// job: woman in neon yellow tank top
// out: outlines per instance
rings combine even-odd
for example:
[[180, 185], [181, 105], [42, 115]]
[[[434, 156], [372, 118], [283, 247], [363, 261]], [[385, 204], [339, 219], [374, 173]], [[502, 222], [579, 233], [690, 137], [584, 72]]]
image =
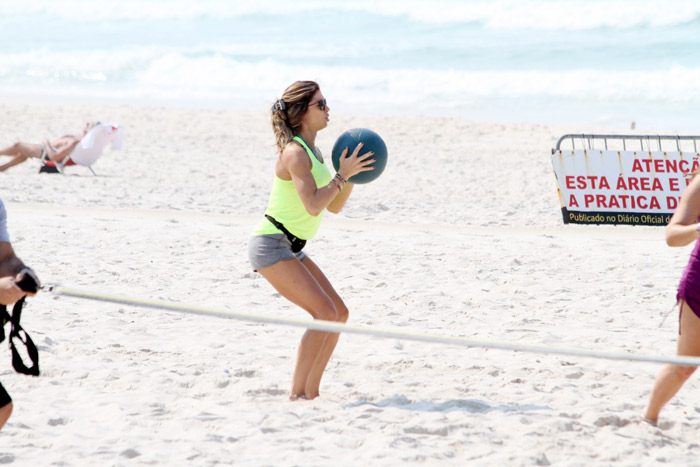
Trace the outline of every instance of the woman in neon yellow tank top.
[[[280, 99], [275, 102], [271, 110], [272, 123], [279, 155], [275, 164], [275, 174], [268, 206], [249, 243], [249, 255], [253, 269], [263, 275], [280, 294], [309, 313], [315, 319], [344, 322], [348, 319], [347, 307], [319, 267], [302, 250], [304, 243], [316, 234], [325, 209], [337, 214], [349, 198], [353, 185], [346, 180], [359, 173], [372, 169], [372, 151], [359, 155], [360, 144], [350, 156], [346, 147], [341, 155], [338, 173], [332, 176], [324, 158], [315, 146], [316, 133], [325, 128], [329, 120], [329, 109], [317, 83], [310, 81], [297, 81], [287, 88]], [[338, 340], [338, 333], [307, 330], [300, 343], [289, 396], [292, 401], [301, 398], [312, 399], [318, 396], [321, 378]]]

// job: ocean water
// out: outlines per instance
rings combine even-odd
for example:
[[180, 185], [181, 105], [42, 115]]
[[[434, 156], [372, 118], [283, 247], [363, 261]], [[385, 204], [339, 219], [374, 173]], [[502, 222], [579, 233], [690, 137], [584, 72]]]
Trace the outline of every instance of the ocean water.
[[672, 129], [688, 134], [700, 134], [700, 0], [637, 1], [633, 0], [361, 0], [257, 1], [195, 0], [1, 0], [0, 9], [0, 99], [36, 102], [95, 102], [266, 110], [290, 82], [301, 78], [319, 81], [333, 111], [360, 114], [459, 116], [471, 120], [628, 127]]

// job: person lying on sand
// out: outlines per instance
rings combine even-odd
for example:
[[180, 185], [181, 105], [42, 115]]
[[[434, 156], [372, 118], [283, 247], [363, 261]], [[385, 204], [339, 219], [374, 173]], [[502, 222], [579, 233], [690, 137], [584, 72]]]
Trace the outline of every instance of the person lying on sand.
[[66, 157], [70, 155], [80, 141], [97, 122], [88, 122], [85, 126], [80, 137], [72, 135], [65, 135], [50, 142], [49, 140], [43, 139], [41, 143], [31, 143], [19, 141], [7, 147], [0, 149], [0, 155], [7, 155], [13, 158], [4, 164], [0, 165], [0, 171], [4, 171], [25, 161], [30, 158], [36, 158], [45, 161], [62, 162]]

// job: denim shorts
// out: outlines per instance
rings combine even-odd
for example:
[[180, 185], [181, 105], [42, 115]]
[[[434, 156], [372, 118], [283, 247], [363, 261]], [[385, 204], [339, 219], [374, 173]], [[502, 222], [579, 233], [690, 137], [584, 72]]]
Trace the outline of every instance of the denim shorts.
[[249, 259], [254, 271], [266, 267], [270, 266], [282, 260], [297, 258], [299, 261], [303, 261], [307, 256], [304, 250], [293, 254], [291, 243], [284, 234], [270, 234], [251, 237], [248, 244]]

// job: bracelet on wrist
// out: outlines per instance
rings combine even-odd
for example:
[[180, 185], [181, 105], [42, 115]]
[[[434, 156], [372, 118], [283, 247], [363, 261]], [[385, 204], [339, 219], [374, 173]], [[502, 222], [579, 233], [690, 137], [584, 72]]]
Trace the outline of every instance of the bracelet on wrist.
[[331, 181], [339, 190], [339, 191], [342, 190], [342, 187], [336, 178], [332, 178]]
[[335, 174], [335, 178], [336, 176], [343, 184], [347, 183], [347, 181], [339, 172]]

